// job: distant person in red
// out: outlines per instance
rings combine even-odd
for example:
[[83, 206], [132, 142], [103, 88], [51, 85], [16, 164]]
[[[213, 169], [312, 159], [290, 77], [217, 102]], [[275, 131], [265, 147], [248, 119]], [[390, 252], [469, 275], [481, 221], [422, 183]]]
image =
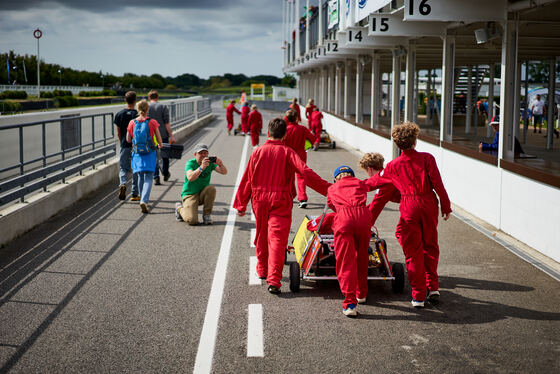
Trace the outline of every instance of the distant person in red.
[[333, 221], [334, 243], [334, 249], [336, 261], [336, 272], [340, 287], [344, 296], [343, 307], [343, 314], [349, 317], [354, 317], [358, 314], [356, 308], [358, 303], [365, 303], [368, 292], [368, 267], [369, 259], [368, 250], [371, 234], [371, 213], [366, 205], [368, 191], [378, 188], [385, 182], [378, 174], [365, 181], [356, 178], [352, 169], [348, 166], [343, 165], [335, 169], [334, 173], [335, 183], [329, 187], [327, 195], [327, 204], [336, 214]]
[[330, 184], [324, 180], [309, 168], [305, 164], [295, 152], [283, 143], [283, 139], [286, 133], [286, 122], [280, 118], [273, 118], [268, 125], [268, 140], [261, 146], [255, 149], [250, 157], [235, 198], [233, 207], [238, 210], [238, 215], [243, 217], [250, 199], [256, 222], [256, 235], [255, 239], [257, 262], [257, 275], [262, 279], [266, 278], [268, 285], [268, 291], [273, 294], [280, 293], [283, 266], [291, 225], [294, 176], [297, 170], [301, 173], [309, 186], [324, 196]]
[[[305, 112], [306, 118], [309, 122], [309, 118], [315, 107], [314, 100], [309, 98], [308, 103], [306, 106], [306, 110]], [[311, 128], [310, 129], [311, 131]]]
[[297, 123], [299, 124], [301, 121], [301, 117], [300, 108], [298, 103], [297, 98], [294, 98], [292, 102], [289, 107], [290, 109], [295, 111], [297, 114]]
[[[391, 201], [399, 204], [401, 199], [400, 193], [392, 184], [388, 184], [380, 187], [372, 202], [370, 203], [369, 208], [372, 215], [372, 226], [374, 225], [377, 219], [387, 202]], [[358, 164], [368, 175], [370, 177], [381, 172], [384, 168], [384, 157], [379, 153], [366, 153], [360, 160]], [[400, 226], [397, 226], [397, 236], [401, 232]]]
[[[305, 164], [307, 161], [307, 153], [305, 147], [306, 139], [313, 143], [316, 137], [305, 127], [297, 124], [297, 116], [296, 112], [292, 110], [287, 110], [285, 118], [287, 125], [286, 135], [283, 142], [289, 147], [293, 149]], [[305, 180], [302, 175], [296, 172], [297, 196], [300, 208], [306, 208], [307, 206], [308, 197], [306, 193], [306, 187]]]
[[251, 112], [248, 118], [248, 124], [249, 124], [252, 143], [253, 148], [254, 147], [258, 146], [259, 142], [259, 136], [262, 129], [262, 122], [263, 122], [261, 113], [256, 109], [258, 109], [254, 103], [251, 107]]
[[[430, 153], [417, 152], [415, 148], [417, 139], [420, 129], [416, 124], [408, 122], [394, 128], [392, 132], [393, 140], [402, 152], [400, 156], [388, 163], [386, 167], [380, 174], [384, 179], [388, 179], [401, 194], [400, 211], [401, 215], [396, 236], [404, 251], [409, 281], [412, 289], [412, 305], [417, 308], [424, 307], [424, 302], [426, 298], [430, 301], [437, 302], [440, 295], [437, 269], [439, 258], [438, 234], [437, 230], [438, 218], [438, 196], [441, 204], [441, 212], [444, 220], [448, 220], [451, 212], [450, 200], [444, 186], [434, 157]], [[374, 198], [372, 210], [378, 209], [377, 205], [382, 203], [381, 198], [376, 202]]]
[[322, 125], [322, 120], [323, 116], [318, 107], [314, 106], [313, 110], [308, 119], [309, 126], [310, 130], [314, 133], [315, 139], [313, 142], [313, 150], [316, 151], [318, 150], [321, 139]]
[[228, 131], [228, 135], [230, 135], [232, 130], [234, 126], [234, 112], [241, 114], [241, 113], [235, 106], [235, 100], [231, 100], [229, 105], [226, 108], [226, 118]]
[[249, 126], [249, 122], [248, 122], [250, 110], [248, 102], [244, 102], [242, 105], [241, 110], [241, 131], [243, 136], [244, 136], [248, 133], [250, 129]]

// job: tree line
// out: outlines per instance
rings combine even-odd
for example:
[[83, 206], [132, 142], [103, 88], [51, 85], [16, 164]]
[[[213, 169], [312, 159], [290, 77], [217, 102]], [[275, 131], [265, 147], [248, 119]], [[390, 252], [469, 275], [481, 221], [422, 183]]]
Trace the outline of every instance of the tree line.
[[[194, 74], [187, 73], [172, 77], [165, 77], [159, 74], [145, 75], [139, 75], [132, 73], [126, 73], [121, 76], [101, 72], [92, 72], [64, 67], [60, 65], [47, 63], [40, 60], [40, 85], [99, 86], [126, 89], [130, 88], [141, 89], [170, 89], [193, 90], [204, 88], [213, 89], [234, 86], [248, 86], [252, 83], [264, 83], [268, 86], [274, 85], [295, 87], [295, 77], [285, 74], [282, 78], [271, 75], [246, 76], [245, 74], [233, 74], [227, 73], [220, 76], [211, 76], [207, 79], [201, 78]], [[0, 54], [0, 84], [22, 84], [37, 85], [37, 57], [33, 55], [19, 55], [12, 51]], [[9, 79], [8, 76], [8, 64], [9, 66]]]

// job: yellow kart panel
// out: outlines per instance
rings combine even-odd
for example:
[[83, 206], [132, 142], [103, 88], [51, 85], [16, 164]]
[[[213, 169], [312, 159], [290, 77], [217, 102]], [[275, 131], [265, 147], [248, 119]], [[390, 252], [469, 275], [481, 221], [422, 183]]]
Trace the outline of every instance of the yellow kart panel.
[[292, 246], [294, 247], [296, 258], [301, 268], [302, 257], [307, 247], [309, 241], [313, 239], [314, 234], [315, 233], [307, 230], [307, 224], [310, 220], [306, 215], [300, 225], [292, 242]]

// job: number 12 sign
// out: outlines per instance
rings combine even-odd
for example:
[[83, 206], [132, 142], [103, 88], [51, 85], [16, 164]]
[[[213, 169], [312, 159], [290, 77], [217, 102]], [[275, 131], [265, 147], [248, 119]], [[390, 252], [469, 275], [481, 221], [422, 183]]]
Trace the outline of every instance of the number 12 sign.
[[468, 22], [487, 21], [496, 21], [505, 20], [507, 13], [507, 7], [506, 0], [405, 0], [404, 21], [464, 21]]

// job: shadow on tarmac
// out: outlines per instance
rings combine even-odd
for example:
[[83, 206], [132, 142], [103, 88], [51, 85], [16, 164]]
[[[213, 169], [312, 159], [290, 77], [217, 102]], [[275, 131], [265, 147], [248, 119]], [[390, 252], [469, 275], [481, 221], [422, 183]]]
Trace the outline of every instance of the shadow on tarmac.
[[[560, 313], [535, 310], [512, 305], [508, 305], [493, 301], [468, 297], [452, 291], [456, 289], [508, 292], [527, 292], [534, 291], [533, 287], [505, 282], [442, 276], [440, 282], [442, 294], [440, 303], [427, 303], [424, 309], [416, 309], [410, 306], [410, 286], [406, 286], [404, 292], [400, 294], [391, 293], [389, 282], [370, 282], [370, 290], [367, 302], [360, 311], [359, 319], [372, 320], [399, 320], [418, 321], [448, 324], [483, 324], [511, 318], [530, 320], [560, 321]], [[320, 282], [308, 281], [302, 281], [300, 292], [296, 293], [288, 292], [282, 293], [279, 297], [287, 299], [311, 297], [313, 298], [320, 297], [331, 300], [336, 299], [343, 300], [337, 282], [333, 280]], [[289, 280], [285, 276], [282, 283], [288, 288]], [[383, 309], [378, 313], [372, 314], [368, 312], [377, 310], [377, 308]], [[514, 302], [519, 298], [512, 297], [508, 299]], [[388, 314], [392, 311], [398, 313]]]

